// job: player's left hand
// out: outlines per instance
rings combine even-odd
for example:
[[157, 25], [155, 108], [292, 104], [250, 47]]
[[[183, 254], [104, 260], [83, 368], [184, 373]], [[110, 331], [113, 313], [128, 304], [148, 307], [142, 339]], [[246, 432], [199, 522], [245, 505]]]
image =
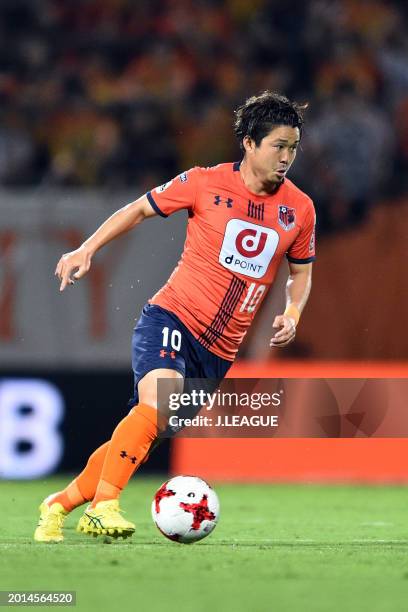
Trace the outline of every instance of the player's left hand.
[[270, 340], [270, 347], [281, 347], [285, 346], [294, 340], [296, 333], [296, 324], [294, 319], [285, 315], [279, 315], [274, 318], [273, 328], [279, 329]]

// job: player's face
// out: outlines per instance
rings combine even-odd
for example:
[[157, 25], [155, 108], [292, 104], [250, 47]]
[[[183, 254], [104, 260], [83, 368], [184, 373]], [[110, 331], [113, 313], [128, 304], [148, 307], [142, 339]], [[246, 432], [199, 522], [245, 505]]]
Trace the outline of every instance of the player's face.
[[300, 133], [299, 128], [282, 125], [274, 128], [268, 135], [264, 137], [258, 146], [249, 138], [245, 144], [246, 156], [255, 174], [265, 183], [279, 184], [283, 181], [285, 176], [293, 162], [295, 158], [298, 145], [300, 141]]

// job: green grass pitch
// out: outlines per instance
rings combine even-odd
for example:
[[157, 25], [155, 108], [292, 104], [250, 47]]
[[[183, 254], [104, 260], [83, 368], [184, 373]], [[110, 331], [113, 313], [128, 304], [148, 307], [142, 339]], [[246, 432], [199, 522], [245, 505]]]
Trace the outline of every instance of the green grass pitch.
[[336, 611], [377, 612], [408, 610], [408, 495], [405, 487], [371, 487], [296, 485], [243, 485], [219, 484], [215, 486], [221, 502], [221, 520], [213, 534], [195, 545], [181, 545], [167, 540], [158, 532], [150, 517], [150, 501], [161, 480], [135, 478], [122, 497], [122, 504], [129, 518], [137, 522], [137, 532], [131, 539], [110, 544], [76, 533], [75, 528], [80, 511], [76, 511], [67, 519], [66, 538], [63, 544], [37, 544], [32, 539], [39, 503], [44, 496], [62, 487], [67, 482], [55, 479], [38, 482], [0, 482], [0, 590], [75, 590], [77, 594], [77, 609], [82, 611], [195, 612], [267, 612]]

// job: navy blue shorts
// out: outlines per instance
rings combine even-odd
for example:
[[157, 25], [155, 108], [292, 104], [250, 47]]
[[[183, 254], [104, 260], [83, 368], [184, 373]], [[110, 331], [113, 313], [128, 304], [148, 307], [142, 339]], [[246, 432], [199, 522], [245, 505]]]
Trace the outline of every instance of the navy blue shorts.
[[174, 369], [182, 374], [184, 378], [206, 378], [221, 381], [225, 376], [233, 362], [219, 357], [202, 346], [175, 314], [156, 305], [146, 304], [142, 310], [142, 314], [135, 327], [132, 340], [132, 364], [134, 375], [134, 396], [129, 405], [134, 405], [138, 403], [138, 382], [150, 371], [160, 368]]

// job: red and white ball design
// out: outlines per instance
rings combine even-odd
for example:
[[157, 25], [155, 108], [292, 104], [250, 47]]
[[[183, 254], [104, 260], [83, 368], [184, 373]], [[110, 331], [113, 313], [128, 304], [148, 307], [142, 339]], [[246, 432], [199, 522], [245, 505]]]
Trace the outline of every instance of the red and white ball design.
[[219, 516], [219, 500], [214, 490], [202, 479], [192, 476], [176, 476], [163, 484], [155, 494], [152, 504], [152, 516], [156, 525], [163, 535], [172, 540], [182, 543], [192, 543], [202, 539], [209, 535], [216, 526]]

